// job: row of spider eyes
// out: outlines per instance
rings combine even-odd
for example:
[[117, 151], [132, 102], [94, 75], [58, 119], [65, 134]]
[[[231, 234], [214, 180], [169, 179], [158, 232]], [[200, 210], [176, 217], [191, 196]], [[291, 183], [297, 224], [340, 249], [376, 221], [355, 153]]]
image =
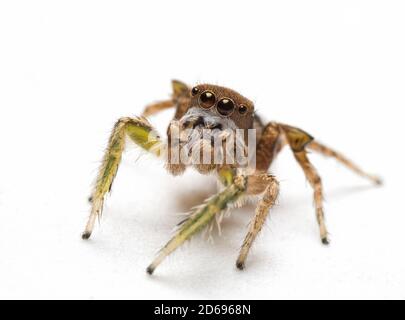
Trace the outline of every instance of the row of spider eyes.
[[[205, 109], [211, 109], [216, 103], [217, 112], [223, 116], [230, 116], [234, 112], [235, 108], [235, 103], [229, 98], [223, 98], [218, 101], [214, 93], [208, 90], [204, 90], [200, 95], [198, 99], [198, 102], [201, 107]], [[247, 107], [243, 105], [238, 105], [238, 112], [243, 115], [248, 111]], [[191, 91], [192, 95], [195, 96], [200, 93], [200, 89], [198, 87], [194, 87]]]

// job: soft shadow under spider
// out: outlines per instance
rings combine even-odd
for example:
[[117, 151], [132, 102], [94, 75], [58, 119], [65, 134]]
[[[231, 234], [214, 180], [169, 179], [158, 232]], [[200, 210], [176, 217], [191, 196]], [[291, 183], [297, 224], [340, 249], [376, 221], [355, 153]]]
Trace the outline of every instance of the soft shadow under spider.
[[185, 190], [181, 191], [181, 193], [176, 195], [175, 198], [174, 210], [180, 213], [184, 213], [189, 212], [191, 208], [203, 204], [206, 199], [215, 194], [216, 187], [216, 183], [214, 181], [209, 183], [208, 182], [208, 186], [200, 188], [199, 190]]

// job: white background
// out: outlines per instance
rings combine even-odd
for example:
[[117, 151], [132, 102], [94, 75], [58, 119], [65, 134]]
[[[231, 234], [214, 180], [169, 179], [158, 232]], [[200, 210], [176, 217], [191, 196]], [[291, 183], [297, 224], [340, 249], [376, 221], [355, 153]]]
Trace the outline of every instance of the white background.
[[[171, 1], [1, 1], [0, 10], [0, 298], [128, 298], [132, 299], [171, 298], [257, 298], [405, 298], [404, 130], [405, 84], [405, 10], [403, 1]], [[140, 115], [145, 104], [169, 97], [172, 77], [191, 84], [207, 82], [231, 87], [254, 101], [258, 111], [265, 119], [280, 121], [303, 128], [320, 140], [343, 152], [366, 169], [381, 175], [386, 183], [382, 188], [375, 187], [334, 162], [313, 154], [311, 158], [323, 177], [327, 220], [332, 242], [328, 248], [320, 244], [312, 201], [312, 190], [286, 148], [272, 169], [281, 182], [281, 195], [263, 232], [251, 252], [244, 272], [237, 271], [233, 264], [255, 208], [251, 206], [234, 212], [224, 223], [222, 236], [215, 236], [213, 245], [198, 236], [167, 259], [151, 278], [145, 271], [160, 246], [166, 242], [179, 218], [176, 214], [187, 210], [215, 191], [213, 179], [190, 171], [181, 177], [173, 178], [164, 171], [163, 164], [132, 149], [126, 153], [101, 222], [88, 243], [79, 238], [90, 208], [86, 201], [112, 125], [120, 116]], [[163, 133], [173, 112], [168, 111], [150, 120]]]

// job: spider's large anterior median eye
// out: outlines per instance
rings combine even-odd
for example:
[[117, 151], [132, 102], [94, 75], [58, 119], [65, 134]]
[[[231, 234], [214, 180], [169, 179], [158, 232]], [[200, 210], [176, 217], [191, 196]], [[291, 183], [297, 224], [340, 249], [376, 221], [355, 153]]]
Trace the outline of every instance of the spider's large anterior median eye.
[[206, 109], [208, 109], [212, 107], [215, 103], [216, 102], [216, 98], [214, 94], [210, 91], [206, 91], [202, 93], [199, 98], [199, 102], [200, 106]]
[[224, 98], [220, 100], [217, 105], [217, 112], [224, 116], [228, 116], [233, 113], [234, 109], [234, 105], [233, 101], [227, 98]]
[[199, 93], [200, 89], [197, 87], [193, 87], [191, 91], [192, 96], [194, 96]]

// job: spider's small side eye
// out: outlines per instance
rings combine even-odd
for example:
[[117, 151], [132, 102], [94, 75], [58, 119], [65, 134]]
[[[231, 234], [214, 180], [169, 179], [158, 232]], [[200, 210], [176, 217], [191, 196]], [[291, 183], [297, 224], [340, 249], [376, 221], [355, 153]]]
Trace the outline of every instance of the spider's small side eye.
[[200, 95], [199, 99], [199, 103], [202, 108], [208, 109], [212, 107], [216, 102], [216, 98], [214, 94], [210, 91], [205, 91]]
[[193, 87], [191, 91], [192, 95], [193, 96], [197, 95], [199, 93], [200, 89], [197, 87]]
[[245, 105], [240, 105], [238, 110], [241, 115], [242, 113], [242, 115], [246, 113], [248, 109], [247, 108]]
[[227, 98], [224, 98], [220, 100], [217, 105], [217, 112], [224, 116], [228, 116], [232, 114], [234, 110], [234, 105], [233, 101]]

